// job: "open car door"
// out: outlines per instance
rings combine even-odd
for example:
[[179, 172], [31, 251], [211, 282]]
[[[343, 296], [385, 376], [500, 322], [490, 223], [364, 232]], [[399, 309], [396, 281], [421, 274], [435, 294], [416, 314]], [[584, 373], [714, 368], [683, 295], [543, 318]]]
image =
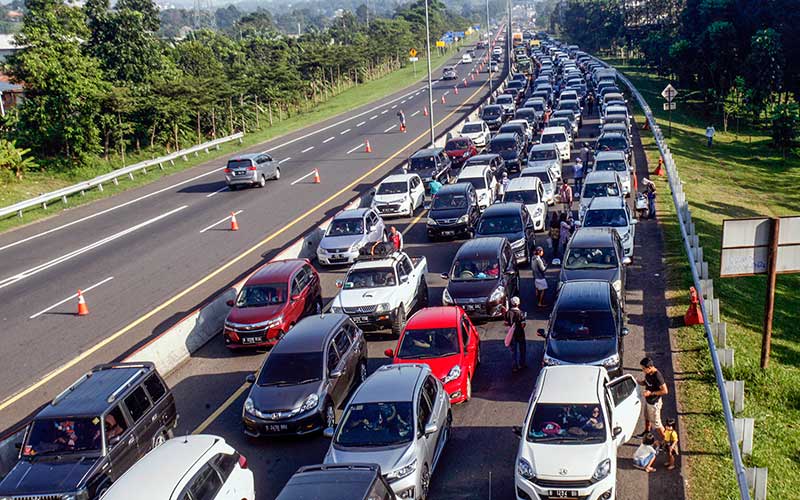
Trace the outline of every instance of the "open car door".
[[635, 379], [630, 375], [625, 375], [611, 381], [606, 384], [606, 388], [614, 405], [614, 428], [618, 427], [622, 430], [614, 438], [617, 446], [626, 443], [632, 437], [641, 414], [641, 401], [639, 397], [638, 385]]

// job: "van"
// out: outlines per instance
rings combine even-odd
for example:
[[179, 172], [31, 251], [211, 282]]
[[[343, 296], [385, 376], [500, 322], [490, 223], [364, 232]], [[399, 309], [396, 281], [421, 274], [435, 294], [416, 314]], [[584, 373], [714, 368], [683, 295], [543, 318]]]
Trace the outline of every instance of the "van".
[[526, 208], [533, 222], [535, 231], [543, 231], [547, 218], [547, 205], [545, 201], [544, 190], [541, 180], [537, 177], [528, 176], [511, 179], [503, 196], [503, 202], [515, 202], [522, 203]]

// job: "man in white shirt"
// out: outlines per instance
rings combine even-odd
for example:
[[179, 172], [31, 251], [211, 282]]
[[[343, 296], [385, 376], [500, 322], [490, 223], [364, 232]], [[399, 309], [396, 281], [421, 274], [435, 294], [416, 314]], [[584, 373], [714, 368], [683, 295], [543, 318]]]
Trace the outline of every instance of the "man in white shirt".
[[715, 134], [715, 129], [713, 125], [709, 125], [706, 129], [705, 136], [706, 134], [707, 140], [707, 144], [709, 148], [712, 147], [713, 143], [713, 138]]

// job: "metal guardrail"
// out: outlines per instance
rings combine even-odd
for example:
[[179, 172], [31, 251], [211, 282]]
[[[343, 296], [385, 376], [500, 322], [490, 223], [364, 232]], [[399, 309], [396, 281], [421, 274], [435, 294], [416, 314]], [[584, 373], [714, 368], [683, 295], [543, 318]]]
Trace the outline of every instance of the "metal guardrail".
[[[732, 409], [713, 333], [710, 324], [708, 310], [702, 287], [703, 283], [695, 261], [692, 257], [693, 251], [688, 228], [691, 223], [688, 216], [690, 212], [674, 160], [663, 134], [649, 105], [641, 94], [627, 77], [617, 71], [617, 78], [626, 85], [642, 109], [653, 134], [667, 173], [667, 179], [669, 184], [683, 242], [694, 285], [698, 293], [703, 318], [707, 319], [703, 324], [714, 370], [717, 388], [720, 396], [730, 449], [741, 500], [751, 500], [747, 477], [737, 439]], [[612, 67], [600, 59], [594, 59], [607, 67]]]
[[120, 177], [128, 176], [132, 179], [135, 172], [142, 171], [146, 172], [147, 168], [155, 166], [163, 169], [163, 164], [169, 162], [174, 164], [174, 160], [180, 158], [186, 160], [188, 155], [203, 151], [207, 153], [210, 148], [218, 148], [222, 144], [238, 139], [241, 143], [244, 134], [241, 132], [227, 136], [207, 142], [160, 157], [130, 165], [79, 183], [26, 200], [0, 209], [0, 219], [16, 213], [19, 217], [23, 216], [23, 211], [30, 208], [39, 207], [46, 209], [48, 203], [59, 199], [66, 205], [68, 196], [97, 187], [101, 192], [104, 184], [111, 182], [116, 185]]

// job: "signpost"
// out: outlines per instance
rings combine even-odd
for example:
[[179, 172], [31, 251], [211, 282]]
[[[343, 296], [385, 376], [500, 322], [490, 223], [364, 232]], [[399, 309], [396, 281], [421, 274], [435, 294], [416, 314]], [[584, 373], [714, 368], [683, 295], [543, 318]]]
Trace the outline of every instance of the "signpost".
[[761, 368], [767, 369], [770, 353], [776, 282], [777, 274], [800, 273], [800, 216], [790, 216], [778, 218], [752, 218], [724, 220], [721, 250], [720, 277], [734, 277], [767, 274], [767, 288], [762, 341]]
[[662, 96], [667, 102], [664, 106], [664, 110], [669, 110], [669, 118], [668, 135], [671, 136], [671, 113], [675, 108], [675, 104], [672, 100], [677, 96], [678, 92], [671, 84], [668, 84], [663, 90], [661, 94]]

